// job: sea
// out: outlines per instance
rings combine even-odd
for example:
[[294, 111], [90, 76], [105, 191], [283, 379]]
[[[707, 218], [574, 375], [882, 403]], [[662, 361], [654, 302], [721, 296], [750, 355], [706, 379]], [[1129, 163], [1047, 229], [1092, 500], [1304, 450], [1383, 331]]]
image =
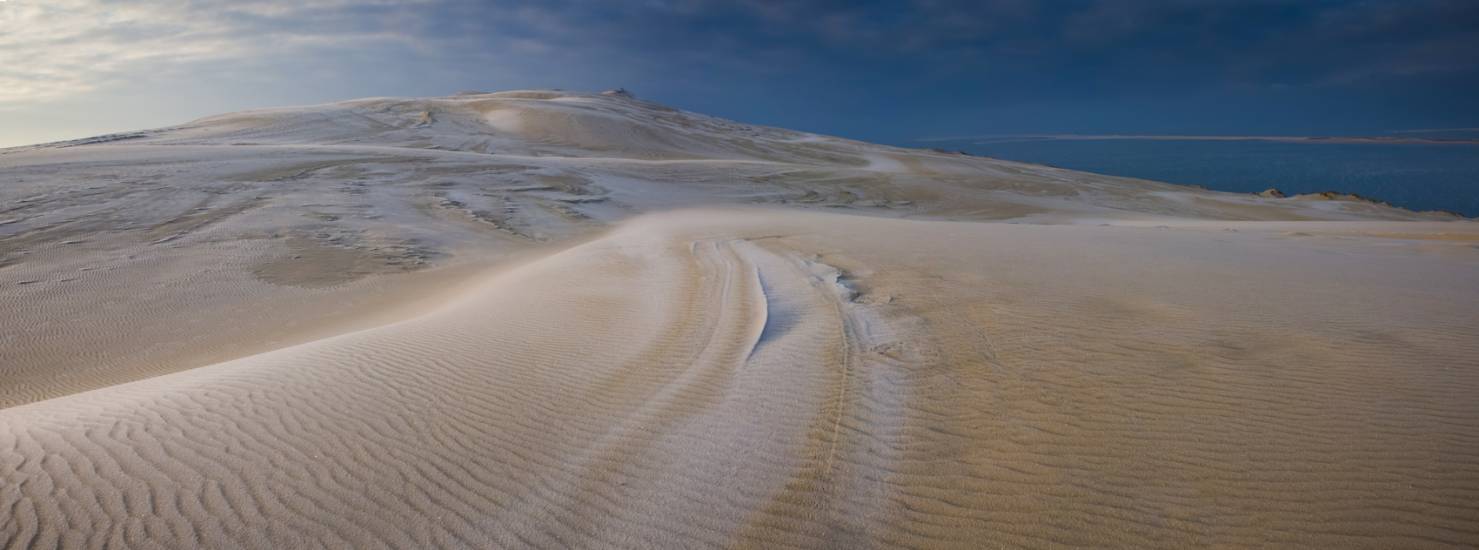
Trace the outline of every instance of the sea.
[[964, 151], [971, 154], [1105, 174], [1201, 186], [1214, 190], [1253, 193], [1274, 187], [1290, 195], [1328, 191], [1352, 193], [1415, 210], [1442, 210], [1479, 218], [1479, 144], [1282, 142], [1249, 140], [1227, 141], [1175, 140], [974, 138], [961, 140], [918, 142], [910, 146]]

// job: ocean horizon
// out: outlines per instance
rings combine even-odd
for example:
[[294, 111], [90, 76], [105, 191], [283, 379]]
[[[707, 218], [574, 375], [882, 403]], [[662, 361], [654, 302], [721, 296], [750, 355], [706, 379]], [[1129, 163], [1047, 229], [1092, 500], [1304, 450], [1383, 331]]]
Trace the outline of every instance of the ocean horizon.
[[915, 146], [964, 151], [969, 154], [1119, 176], [1198, 186], [1221, 191], [1256, 193], [1273, 187], [1289, 195], [1330, 191], [1355, 194], [1416, 211], [1441, 210], [1479, 218], [1479, 143], [1360, 143], [1309, 141], [1295, 142], [1247, 140], [1040, 138], [1002, 139], [969, 138], [915, 142]]

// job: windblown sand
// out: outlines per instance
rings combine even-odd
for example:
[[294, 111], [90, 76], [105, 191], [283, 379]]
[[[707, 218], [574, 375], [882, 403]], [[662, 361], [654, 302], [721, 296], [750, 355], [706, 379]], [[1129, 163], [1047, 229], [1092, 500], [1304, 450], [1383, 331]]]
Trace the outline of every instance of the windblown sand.
[[1437, 548], [1479, 545], [1479, 226], [1362, 202], [1269, 200], [950, 154], [895, 149], [713, 119], [621, 97], [521, 91], [430, 100], [375, 100], [219, 117], [122, 139], [0, 150], [0, 433], [0, 541], [6, 548], [593, 547], [1230, 547]]

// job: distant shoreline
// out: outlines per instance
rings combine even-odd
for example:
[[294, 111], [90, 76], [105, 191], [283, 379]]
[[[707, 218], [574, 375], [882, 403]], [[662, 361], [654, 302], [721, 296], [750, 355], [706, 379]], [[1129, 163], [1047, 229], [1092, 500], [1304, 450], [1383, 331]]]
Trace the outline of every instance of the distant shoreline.
[[1479, 145], [1479, 138], [1431, 138], [1396, 136], [1268, 136], [1246, 135], [1165, 135], [1108, 134], [1009, 134], [916, 139], [915, 142], [938, 142], [971, 141], [978, 143], [990, 143], [1033, 140], [1086, 141], [1111, 140], [1176, 141], [1261, 141], [1295, 143], [1401, 144], [1442, 144]]

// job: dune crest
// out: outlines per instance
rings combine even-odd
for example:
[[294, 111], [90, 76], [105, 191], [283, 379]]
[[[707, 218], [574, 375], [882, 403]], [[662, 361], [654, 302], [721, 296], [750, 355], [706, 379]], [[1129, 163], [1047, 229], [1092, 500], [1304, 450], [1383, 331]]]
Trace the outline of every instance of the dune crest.
[[111, 140], [1, 150], [0, 251], [0, 376], [0, 543], [7, 547], [622, 547], [1464, 547], [1479, 540], [1472, 504], [1479, 496], [1479, 320], [1479, 227], [1369, 203], [1293, 201], [1199, 190], [965, 156], [893, 148], [714, 119], [622, 96], [531, 90], [430, 99], [378, 99], [227, 115]]

